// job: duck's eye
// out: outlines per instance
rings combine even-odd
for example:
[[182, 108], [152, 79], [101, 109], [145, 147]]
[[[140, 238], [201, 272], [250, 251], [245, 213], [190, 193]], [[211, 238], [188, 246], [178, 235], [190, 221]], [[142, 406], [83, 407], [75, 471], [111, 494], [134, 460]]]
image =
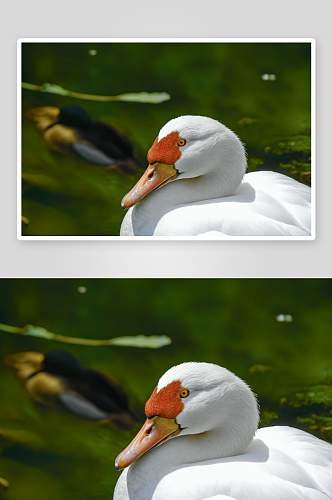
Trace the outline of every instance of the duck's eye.
[[180, 147], [185, 145], [186, 144], [186, 140], [184, 139], [179, 139], [179, 141], [177, 143], [178, 147], [179, 145]]
[[184, 389], [179, 393], [181, 394], [179, 394], [181, 398], [185, 398], [189, 396], [190, 392], [188, 389]]

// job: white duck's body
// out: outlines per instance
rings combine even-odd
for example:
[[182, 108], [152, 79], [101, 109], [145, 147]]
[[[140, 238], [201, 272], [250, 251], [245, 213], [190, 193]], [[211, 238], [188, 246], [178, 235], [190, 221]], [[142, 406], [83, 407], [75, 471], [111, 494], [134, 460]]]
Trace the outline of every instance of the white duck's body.
[[[245, 383], [226, 369], [208, 363], [186, 363], [170, 369], [161, 379], [146, 406], [147, 422], [135, 439], [119, 456], [116, 463], [117, 468], [127, 467], [122, 473], [115, 489], [114, 500], [219, 500], [224, 499], [251, 500], [326, 500], [332, 497], [332, 445], [297, 429], [286, 427], [272, 427], [256, 430], [259, 417], [257, 405], [254, 395]], [[176, 398], [186, 390], [189, 394], [182, 397], [182, 404]], [[163, 435], [160, 429], [166, 426], [166, 430]]]
[[120, 235], [125, 236], [189, 236], [210, 235], [223, 237], [236, 236], [308, 236], [311, 232], [310, 188], [286, 176], [272, 172], [257, 172], [245, 174], [247, 164], [245, 150], [239, 138], [226, 127], [217, 121], [210, 118], [197, 116], [184, 116], [172, 120], [163, 127], [148, 154], [149, 166], [146, 172], [137, 184], [123, 199], [122, 206], [129, 209], [123, 221]]

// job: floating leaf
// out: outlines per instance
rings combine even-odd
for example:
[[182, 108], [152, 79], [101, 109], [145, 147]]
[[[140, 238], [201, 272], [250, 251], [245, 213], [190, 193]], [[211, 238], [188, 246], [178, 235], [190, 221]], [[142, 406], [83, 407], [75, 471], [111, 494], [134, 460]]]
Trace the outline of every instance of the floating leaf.
[[165, 92], [155, 92], [149, 93], [145, 92], [122, 94], [115, 96], [105, 96], [85, 94], [67, 90], [57, 84], [45, 83], [40, 86], [23, 82], [22, 83], [22, 88], [29, 90], [44, 92], [65, 96], [69, 96], [74, 98], [87, 100], [100, 101], [119, 101], [136, 102], [157, 104], [166, 101], [170, 99], [170, 95]]
[[318, 415], [315, 413], [311, 413], [310, 417], [302, 417], [298, 416], [296, 420], [300, 423], [306, 424], [310, 430], [315, 431], [319, 431], [320, 436], [327, 440], [331, 441], [332, 435], [332, 419], [330, 416], [322, 415]]
[[317, 385], [306, 388], [306, 391], [296, 394], [296, 400], [291, 404], [296, 405], [308, 405], [321, 404], [325, 405], [330, 408], [332, 405], [332, 386], [329, 384], [317, 384]]
[[141, 335], [135, 336], [120, 337], [104, 340], [69, 337], [53, 333], [39, 326], [27, 325], [23, 328], [14, 327], [9, 325], [0, 324], [0, 330], [10, 333], [30, 336], [67, 343], [73, 344], [95, 346], [105, 346], [111, 345], [126, 346], [142, 348], [151, 348], [153, 349], [162, 347], [171, 343], [171, 339], [165, 335], [159, 336], [145, 336]]
[[301, 134], [292, 136], [283, 141], [281, 141], [273, 145], [272, 150], [273, 154], [282, 155], [288, 153], [299, 152], [307, 155], [311, 155], [311, 137], [309, 132], [306, 134]]
[[271, 421], [278, 418], [279, 416], [276, 412], [264, 410], [262, 410], [260, 416], [260, 427], [264, 427], [269, 425]]
[[41, 86], [40, 92], [46, 92], [61, 95], [66, 96], [70, 95], [70, 91], [67, 90], [60, 86], [55, 84], [45, 83]]
[[56, 335], [41, 327], [30, 325], [26, 325], [23, 330], [23, 334], [25, 335], [43, 338], [52, 340], [55, 339]]
[[258, 158], [249, 157], [248, 160], [248, 166], [247, 171], [250, 172], [255, 171], [259, 166], [260, 165], [264, 164], [264, 162], [262, 159]]
[[138, 347], [142, 348], [145, 347], [154, 349], [162, 347], [171, 343], [171, 339], [165, 335], [161, 336], [151, 336], [137, 335], [139, 336], [112, 338], [112, 344], [114, 345], [125, 346]]
[[170, 99], [170, 95], [164, 92], [158, 93], [159, 92], [150, 93], [144, 92], [140, 92], [142, 93], [134, 93], [122, 94], [115, 97], [119, 98], [116, 100], [132, 102], [153, 103], [155, 104], [160, 103], [166, 101]]
[[287, 174], [288, 173], [294, 176], [298, 176], [300, 181], [306, 183], [310, 183], [311, 175], [311, 163], [299, 162], [294, 160], [290, 163], [284, 164], [285, 163], [280, 163], [280, 168], [287, 170], [288, 170]]

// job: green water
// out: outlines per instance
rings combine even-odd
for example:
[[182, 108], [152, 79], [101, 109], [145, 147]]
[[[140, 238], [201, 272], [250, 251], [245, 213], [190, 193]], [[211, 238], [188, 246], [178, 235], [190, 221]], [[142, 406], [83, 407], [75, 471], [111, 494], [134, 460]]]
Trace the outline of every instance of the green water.
[[[131, 408], [143, 408], [161, 375], [171, 366], [186, 361], [203, 361], [216, 363], [226, 367], [248, 382], [257, 395], [261, 405], [263, 425], [292, 425], [306, 430], [332, 443], [332, 370], [331, 365], [332, 281], [327, 279], [221, 279], [213, 280], [180, 279], [42, 279], [0, 280], [0, 323], [21, 327], [29, 323], [41, 326], [52, 332], [68, 336], [105, 339], [123, 335], [170, 335], [172, 344], [157, 350], [119, 347], [97, 347], [73, 346], [45, 340], [0, 332], [1, 359], [0, 364], [0, 476], [10, 482], [9, 490], [0, 493], [6, 500], [54, 500], [58, 499], [109, 500], [119, 474], [114, 467], [114, 459], [130, 441], [138, 430], [122, 431], [79, 419], [59, 409], [43, 408], [32, 402], [16, 378], [15, 373], [2, 362], [3, 355], [29, 350], [44, 352], [53, 349], [65, 348], [74, 354], [83, 366], [88, 366], [108, 374], [118, 381], [129, 395]], [[79, 293], [78, 287], [86, 287], [86, 293]], [[287, 321], [279, 321], [281, 314]]]
[[[102, 103], [25, 90], [22, 91], [22, 110], [47, 105], [60, 107], [74, 103], [84, 106], [93, 118], [113, 124], [124, 132], [133, 143], [135, 154], [144, 159], [161, 127], [171, 119], [184, 114], [206, 115], [220, 121], [236, 132], [247, 147], [249, 170], [262, 169], [279, 171], [310, 185], [311, 157], [310, 142], [310, 43], [217, 43], [127, 43], [123, 44], [95, 43], [24, 43], [22, 53], [22, 78], [25, 82], [40, 85], [46, 82], [60, 85], [65, 89], [87, 94], [116, 95], [128, 92], [168, 92], [172, 99], [161, 104], [150, 104], [119, 102]], [[59, 156], [51, 152], [34, 129], [34, 124], [23, 117], [23, 208], [22, 213], [30, 222], [22, 228], [22, 235], [36, 236], [87, 235], [118, 235], [124, 214], [120, 207], [121, 199], [133, 186], [141, 175], [130, 176], [86, 163], [79, 159]], [[97, 52], [94, 56], [90, 55], [91, 49]], [[266, 81], [262, 75], [270, 75]]]

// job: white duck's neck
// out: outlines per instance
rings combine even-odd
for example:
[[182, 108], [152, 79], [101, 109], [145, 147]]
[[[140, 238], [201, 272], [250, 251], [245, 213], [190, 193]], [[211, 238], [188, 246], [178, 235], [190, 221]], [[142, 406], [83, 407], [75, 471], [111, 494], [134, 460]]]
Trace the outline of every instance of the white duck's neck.
[[163, 445], [155, 451], [160, 451], [160, 457], [155, 456], [154, 460], [160, 460], [169, 466], [176, 466], [191, 463], [205, 462], [206, 460], [217, 459], [242, 454], [246, 449], [252, 440], [254, 436], [246, 437], [242, 436], [242, 440], [237, 432], [229, 432], [229, 430], [214, 429], [200, 434], [181, 436], [169, 440], [163, 451]]
[[259, 418], [259, 414], [256, 400], [249, 388], [245, 387], [244, 392], [247, 399], [240, 397], [232, 401], [232, 406], [227, 409], [215, 410], [211, 419], [221, 422], [210, 430], [201, 433], [180, 435], [170, 439], [159, 447], [155, 448], [143, 458], [139, 460], [131, 467], [139, 473], [153, 469], [157, 475], [160, 468], [164, 473], [165, 469], [191, 463], [205, 462], [207, 460], [217, 459], [243, 454], [252, 441], [257, 429]]
[[[168, 473], [186, 464], [203, 464], [208, 460], [218, 459], [230, 456], [238, 455], [244, 453], [253, 438], [256, 426], [248, 432], [247, 428], [244, 429], [232, 427], [214, 429], [200, 434], [179, 436], [169, 439], [169, 441], [154, 449], [146, 455], [130, 466], [126, 472], [128, 489], [135, 499], [139, 500], [152, 497], [153, 492], [155, 488]], [[140, 496], [143, 490], [144, 495]]]
[[[246, 165], [245, 154], [243, 153], [242, 157], [237, 157], [241, 162], [241, 166], [236, 168], [232, 167], [221, 169], [216, 169], [198, 177], [181, 179], [181, 175], [176, 181], [171, 181], [166, 185], [155, 191], [141, 201], [133, 208], [132, 219], [134, 234], [152, 235], [157, 223], [165, 214], [179, 206], [186, 205], [193, 203], [225, 197], [234, 194], [236, 190], [241, 183], [245, 173]], [[232, 176], [229, 175], [229, 171], [232, 171]]]

